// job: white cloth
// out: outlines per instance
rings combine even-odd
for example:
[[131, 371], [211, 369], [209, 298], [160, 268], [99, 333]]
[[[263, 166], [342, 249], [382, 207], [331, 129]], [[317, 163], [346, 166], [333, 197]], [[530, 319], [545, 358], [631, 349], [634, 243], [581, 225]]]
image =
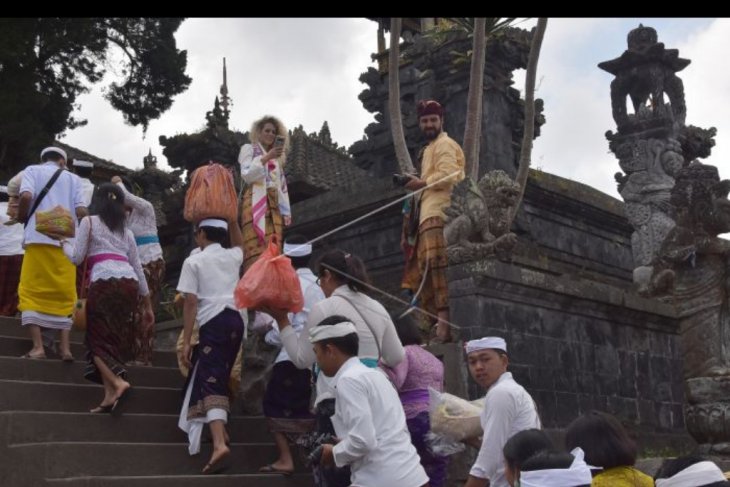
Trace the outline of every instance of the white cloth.
[[139, 257], [132, 232], [126, 227], [122, 233], [111, 231], [98, 215], [83, 218], [77, 229], [77, 238], [74, 246], [64, 245], [64, 251], [71, 261], [77, 266], [82, 264], [85, 258], [100, 254], [116, 254], [126, 257], [128, 261], [110, 260], [104, 260], [95, 264], [92, 268], [90, 281], [127, 278], [136, 280], [139, 284], [139, 295], [144, 296], [149, 295], [149, 290]]
[[357, 357], [352, 357], [344, 363], [332, 380], [335, 391], [335, 413], [331, 418], [337, 436], [341, 441], [333, 447], [334, 463], [339, 467], [350, 464], [352, 485], [362, 487], [396, 486], [401, 487], [419, 487], [427, 483], [429, 479], [420, 463], [420, 459], [412, 443], [406, 424], [405, 416], [398, 394], [383, 372], [363, 365]]
[[519, 483], [520, 487], [580, 487], [592, 484], [592, 475], [590, 469], [584, 460], [584, 453], [582, 449], [578, 447], [570, 452], [575, 458], [569, 468], [561, 469], [550, 469], [530, 471], [521, 471]]
[[303, 244], [293, 244], [285, 242], [283, 248], [283, 253], [290, 257], [302, 257], [306, 256], [311, 255], [312, 251], [312, 245], [307, 243]]
[[198, 299], [197, 321], [201, 327], [225, 309], [239, 310], [235, 304], [233, 294], [239, 279], [239, 270], [243, 262], [243, 253], [240, 247], [225, 249], [218, 243], [208, 244], [201, 252], [189, 256], [184, 262], [177, 287], [177, 291], [187, 294], [195, 294]]
[[204, 219], [199, 222], [198, 227], [202, 227], [206, 226], [223, 229], [227, 231], [228, 229], [228, 223], [224, 220], [213, 218], [207, 218], [209, 219]]
[[[83, 193], [80, 178], [76, 175], [64, 170], [59, 176], [30, 219], [25, 229], [24, 240], [24, 245], [38, 243], [59, 246], [59, 242], [35, 231], [36, 215], [38, 211], [47, 211], [58, 205], [68, 210], [71, 214], [75, 216], [75, 208], [85, 207]], [[31, 208], [36, 198], [46, 185], [53, 175], [60, 168], [56, 163], [49, 162], [41, 164], [28, 166], [23, 172], [23, 176], [20, 188], [20, 196], [27, 191], [32, 195]]]
[[468, 341], [465, 345], [465, 350], [467, 354], [477, 351], [487, 349], [495, 349], [502, 350], [507, 353], [507, 347], [506, 342], [503, 338], [499, 337], [484, 337], [482, 338]]
[[[320, 286], [316, 282], [316, 277], [312, 271], [308, 268], [300, 268], [296, 270], [304, 300], [303, 308], [300, 312], [288, 314], [291, 326], [298, 336], [306, 324], [308, 319], [309, 314], [314, 305], [326, 298]], [[276, 358], [275, 363], [290, 360], [289, 356], [282, 342], [277, 324], [273, 318], [269, 317], [273, 321], [274, 327], [266, 334], [265, 339], [266, 343], [276, 346], [280, 346], [281, 350]]]
[[5, 225], [5, 222], [9, 221], [9, 217], [7, 216], [8, 202], [0, 202], [0, 256], [11, 256], [25, 253], [22, 245], [24, 233], [23, 224]]
[[188, 386], [181, 410], [178, 423], [179, 428], [188, 434], [189, 442], [189, 455], [195, 455], [200, 452], [201, 438], [204, 425], [215, 420], [222, 420], [226, 425], [228, 416], [224, 408], [213, 408], [207, 411], [205, 418], [195, 418], [189, 421], [187, 418], [191, 393], [195, 376], [197, 373], [198, 363], [196, 363]]
[[[310, 368], [315, 362], [316, 358], [308, 335], [309, 329], [315, 326], [328, 316], [339, 315], [346, 317], [355, 324], [359, 338], [359, 358], [378, 359], [378, 344], [380, 347], [382, 363], [393, 368], [405, 358], [405, 351], [399, 339], [393, 323], [388, 313], [380, 303], [362, 293], [356, 292], [344, 285], [337, 288], [330, 297], [315, 304], [310, 312], [305, 326], [299, 336], [291, 326], [281, 331], [281, 340], [291, 360], [297, 368], [303, 369]], [[334, 390], [325, 375], [321, 373], [317, 376], [317, 392], [315, 404], [324, 399], [334, 397]], [[363, 321], [363, 317], [368, 320], [369, 326]]]
[[83, 178], [79, 177], [82, 190], [84, 202], [84, 206], [88, 207], [91, 203], [94, 191], [94, 184], [87, 178]]
[[656, 487], [692, 487], [704, 485], [727, 480], [722, 471], [715, 463], [708, 461], [702, 461], [694, 464], [677, 473], [671, 477], [666, 479], [657, 479], [655, 483]]
[[28, 311], [21, 311], [21, 326], [33, 325], [37, 325], [45, 328], [65, 330], [70, 329], [72, 325], [72, 321], [71, 317], [57, 316], [35, 311], [28, 310]]
[[316, 326], [309, 329], [309, 338], [311, 343], [316, 343], [320, 341], [335, 338], [341, 338], [353, 334], [357, 334], [357, 330], [352, 322], [346, 321], [332, 325], [326, 326]]
[[[123, 190], [125, 197], [125, 205], [133, 209], [127, 218], [127, 227], [131, 230], [135, 237], [139, 237], [153, 235], [157, 235], [157, 228], [155, 211], [153, 205], [148, 201], [127, 191], [123, 183], [120, 182], [116, 184]], [[139, 256], [143, 265], [163, 258], [162, 248], [158, 242], [145, 244], [138, 247]]]
[[520, 431], [533, 428], [542, 428], [533, 399], [523, 387], [514, 381], [510, 372], [505, 372], [500, 377], [488, 390], [485, 399], [485, 404], [480, 420], [484, 432], [482, 444], [479, 453], [470, 473], [474, 477], [490, 480], [490, 487], [508, 487], [504, 472], [504, 459], [502, 450], [507, 440]]
[[55, 152], [61, 154], [64, 160], [68, 160], [66, 152], [62, 149], [57, 147], [51, 146], [50, 146], [43, 149], [40, 154], [40, 155], [42, 159], [44, 155], [49, 152]]

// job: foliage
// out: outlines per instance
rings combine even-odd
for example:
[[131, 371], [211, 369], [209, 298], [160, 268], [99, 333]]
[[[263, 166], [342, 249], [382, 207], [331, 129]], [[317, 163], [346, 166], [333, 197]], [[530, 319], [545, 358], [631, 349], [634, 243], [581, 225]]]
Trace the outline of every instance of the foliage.
[[0, 174], [12, 175], [30, 162], [38, 160], [38, 152], [66, 130], [85, 125], [87, 121], [76, 118], [73, 112], [79, 108], [77, 100], [80, 95], [89, 91], [91, 86], [100, 82], [108, 70], [122, 78], [105, 87], [105, 97], [115, 109], [119, 110], [129, 124], [146, 128], [151, 120], [156, 119], [171, 106], [173, 97], [187, 89], [192, 79], [185, 74], [188, 53], [177, 49], [174, 34], [182, 22], [182, 18], [2, 18], [0, 22], [0, 112]]

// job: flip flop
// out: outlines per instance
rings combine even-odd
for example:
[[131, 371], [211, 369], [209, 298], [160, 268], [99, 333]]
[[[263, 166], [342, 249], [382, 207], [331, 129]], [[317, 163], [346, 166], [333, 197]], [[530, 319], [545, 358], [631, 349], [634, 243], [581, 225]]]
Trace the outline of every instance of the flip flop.
[[47, 358], [45, 354], [39, 355], [33, 355], [28, 352], [20, 357], [20, 358], [24, 358], [36, 360], [40, 360], [45, 359]]
[[129, 387], [117, 398], [111, 406], [110, 413], [114, 416], [121, 416], [123, 408], [122, 406], [126, 403], [128, 399], [131, 394], [131, 387]]
[[259, 471], [261, 473], [280, 474], [288, 477], [294, 474], [294, 470], [287, 470], [275, 468], [273, 464], [269, 464], [260, 468]]
[[226, 460], [230, 459], [230, 450], [227, 454], [220, 457], [214, 462], [206, 464], [202, 470], [202, 474], [207, 475], [212, 475], [222, 473], [230, 467], [230, 462]]
[[73, 355], [69, 354], [64, 354], [63, 356], [62, 354], [61, 360], [65, 363], [73, 363], [75, 359], [74, 359]]
[[108, 405], [104, 406], [100, 405], [93, 409], [89, 411], [90, 413], [95, 414], [102, 414], [111, 413], [113, 407], [113, 403], [112, 405]]

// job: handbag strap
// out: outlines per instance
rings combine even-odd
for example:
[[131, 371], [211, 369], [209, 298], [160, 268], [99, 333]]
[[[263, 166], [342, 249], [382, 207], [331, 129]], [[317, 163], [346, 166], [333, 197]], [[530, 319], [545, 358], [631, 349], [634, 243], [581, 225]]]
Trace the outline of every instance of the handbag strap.
[[87, 239], [87, 243], [86, 254], [84, 260], [82, 275], [81, 298], [82, 299], [86, 297], [89, 281], [87, 272], [88, 268], [88, 255], [92, 232], [92, 218], [93, 217], [89, 216], [89, 234]]
[[382, 357], [381, 346], [377, 336], [374, 331], [372, 327], [364, 316], [355, 304], [348, 298], [342, 295], [338, 294], [334, 296], [344, 299], [355, 311], [356, 311], [368, 328], [373, 336], [376, 346], [378, 350], [378, 362]]
[[63, 168], [59, 168], [53, 175], [49, 180], [45, 186], [38, 195], [35, 201], [28, 214], [25, 222], [24, 227], [27, 227], [30, 219], [50, 189], [64, 170]]

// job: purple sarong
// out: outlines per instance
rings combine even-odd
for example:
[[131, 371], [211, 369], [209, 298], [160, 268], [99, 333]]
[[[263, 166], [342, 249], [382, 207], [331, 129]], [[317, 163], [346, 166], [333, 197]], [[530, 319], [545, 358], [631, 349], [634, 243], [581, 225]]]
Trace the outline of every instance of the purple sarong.
[[424, 411], [412, 418], [406, 420], [407, 427], [411, 435], [412, 444], [414, 445], [421, 460], [421, 464], [429, 478], [429, 483], [430, 487], [444, 487], [446, 478], [446, 471], [448, 463], [448, 457], [434, 455], [429, 447], [425, 437], [430, 430], [430, 424], [429, 413]]
[[229, 309], [225, 309], [201, 327], [199, 333], [199, 342], [194, 349], [192, 356], [193, 371], [197, 363], [197, 370], [195, 374], [190, 374], [183, 389], [184, 394], [193, 375], [194, 376], [187, 417], [188, 420], [205, 417], [208, 410], [218, 408], [230, 413], [230, 403], [228, 385], [230, 375], [242, 340], [244, 323], [239, 312]]

